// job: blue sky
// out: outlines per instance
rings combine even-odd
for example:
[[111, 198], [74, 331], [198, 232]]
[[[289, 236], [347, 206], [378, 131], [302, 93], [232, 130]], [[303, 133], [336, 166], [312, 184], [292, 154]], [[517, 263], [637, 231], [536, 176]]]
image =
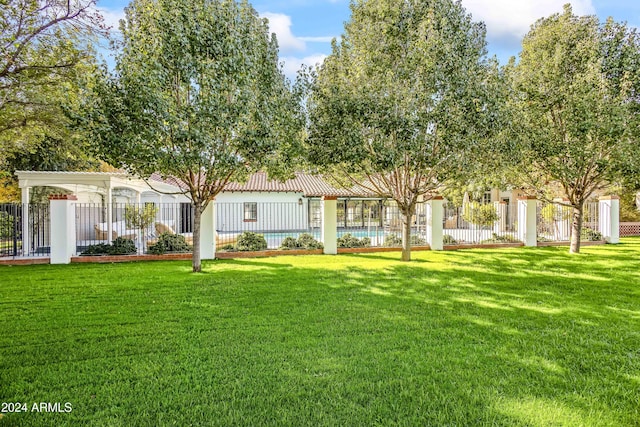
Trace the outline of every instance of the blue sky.
[[[339, 37], [343, 31], [344, 22], [350, 20], [349, 0], [255, 0], [251, 3], [259, 13], [269, 19], [271, 30], [277, 34], [280, 46], [280, 56], [284, 64], [285, 73], [291, 78], [302, 63], [311, 65], [321, 62], [330, 52], [330, 42], [333, 37]], [[476, 20], [481, 20], [486, 23], [489, 53], [497, 55], [502, 63], [506, 63], [509, 57], [518, 54], [522, 38], [537, 19], [560, 11], [567, 0], [462, 0], [463, 4]], [[633, 26], [640, 27], [640, 0], [571, 0], [575, 14], [596, 14], [603, 21], [610, 15], [617, 21], [624, 21]], [[117, 28], [118, 19], [122, 18], [124, 7], [130, 2], [127, 0], [98, 0], [98, 5], [109, 24]]]

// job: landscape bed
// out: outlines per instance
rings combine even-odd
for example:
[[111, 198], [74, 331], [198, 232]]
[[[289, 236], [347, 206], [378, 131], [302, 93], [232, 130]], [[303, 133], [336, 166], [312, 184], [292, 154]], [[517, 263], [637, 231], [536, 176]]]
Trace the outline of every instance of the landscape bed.
[[[192, 274], [189, 260], [149, 263], [0, 266], [0, 385], [0, 402], [27, 402], [28, 413], [3, 413], [0, 425], [390, 425], [588, 425], [640, 426], [640, 238], [626, 238], [621, 245], [587, 246], [580, 255], [568, 255], [566, 247], [473, 249], [450, 252], [416, 251], [413, 263], [400, 263], [398, 252], [208, 261], [202, 274]], [[72, 411], [47, 413], [30, 411], [35, 402], [69, 403]]]

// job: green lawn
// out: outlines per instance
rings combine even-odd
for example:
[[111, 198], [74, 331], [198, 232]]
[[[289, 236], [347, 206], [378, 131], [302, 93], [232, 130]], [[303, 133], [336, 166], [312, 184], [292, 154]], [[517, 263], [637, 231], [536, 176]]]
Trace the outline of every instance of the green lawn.
[[355, 255], [287, 257], [207, 262], [202, 274], [190, 273], [190, 262], [169, 262], [93, 265], [0, 267], [0, 402], [25, 402], [30, 412], [34, 402], [71, 403], [71, 413], [8, 413], [0, 421], [0, 425], [292, 425], [405, 425], [640, 426], [640, 239], [624, 239], [622, 245], [583, 248], [583, 254], [570, 256], [565, 248], [526, 248], [415, 253], [413, 263], [399, 263], [399, 253]]

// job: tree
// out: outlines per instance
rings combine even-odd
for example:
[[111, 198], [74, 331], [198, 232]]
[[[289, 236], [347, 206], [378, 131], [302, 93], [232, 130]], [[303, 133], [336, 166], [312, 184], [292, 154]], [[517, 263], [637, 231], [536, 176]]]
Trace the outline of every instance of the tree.
[[[0, 36], [0, 168], [12, 172], [16, 163], [21, 164], [29, 160], [35, 160], [30, 164], [37, 166], [40, 160], [59, 169], [69, 166], [67, 161], [84, 157], [78, 151], [78, 139], [66, 126], [68, 122], [61, 106], [74, 101], [80, 90], [79, 81], [85, 78], [95, 62], [95, 55], [91, 47], [91, 40], [107, 34], [101, 16], [95, 11], [95, 0], [75, 1], [49, 0], [9, 0], [2, 2], [0, 13], [2, 28]], [[49, 158], [48, 146], [53, 140], [56, 147], [55, 154]], [[66, 150], [70, 153], [59, 157], [60, 150]]]
[[126, 9], [126, 18], [121, 24], [122, 48], [116, 59], [115, 73], [104, 72], [104, 76], [86, 106], [86, 114], [78, 118], [83, 128], [92, 134], [100, 157], [107, 162], [144, 178], [156, 172], [177, 182], [191, 200], [194, 210], [194, 229], [193, 272], [200, 272], [200, 230], [201, 216], [211, 200], [232, 180], [242, 180], [252, 172], [264, 168], [273, 176], [285, 176], [292, 163], [287, 156], [293, 152], [301, 130], [298, 104], [278, 64], [278, 51], [275, 36], [270, 37], [266, 20], [261, 19], [247, 1], [217, 0], [134, 0]]
[[307, 104], [310, 120], [308, 144], [310, 162], [343, 187], [356, 187], [369, 193], [395, 200], [404, 218], [402, 260], [410, 261], [411, 219], [421, 198], [428, 200], [444, 180], [449, 179], [471, 166], [472, 151], [487, 135], [495, 121], [493, 104], [497, 98], [492, 98], [499, 80], [497, 62], [485, 60], [485, 30], [482, 24], [473, 22], [460, 3], [449, 0], [415, 0], [398, 2], [393, 0], [353, 0], [351, 4], [352, 15], [340, 42], [333, 41], [332, 52], [316, 74], [311, 76], [311, 92]]
[[622, 171], [637, 170], [638, 156], [634, 146], [637, 140], [640, 93], [640, 45], [636, 31], [609, 20], [602, 26], [594, 16], [574, 17], [570, 6], [566, 5], [563, 13], [539, 20], [525, 37], [519, 63], [510, 65], [513, 93], [509, 104], [514, 115], [512, 137], [516, 142], [519, 171], [525, 185], [544, 199], [548, 199], [545, 189], [549, 183], [560, 188], [573, 211], [570, 252], [579, 253], [584, 204], [596, 191], [615, 181]]

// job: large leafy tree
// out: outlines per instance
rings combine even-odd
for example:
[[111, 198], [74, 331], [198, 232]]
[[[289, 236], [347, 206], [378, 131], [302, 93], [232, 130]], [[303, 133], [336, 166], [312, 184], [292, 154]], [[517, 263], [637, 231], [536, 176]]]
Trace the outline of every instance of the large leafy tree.
[[[95, 55], [90, 43], [97, 37], [106, 35], [101, 16], [96, 12], [94, 0], [8, 0], [0, 2], [0, 112], [0, 169], [10, 173], [18, 164], [34, 167], [44, 162], [55, 169], [87, 167], [88, 159], [77, 149], [79, 140], [67, 127], [68, 122], [64, 114], [62, 106], [74, 103], [81, 90], [81, 82], [89, 74], [95, 62]], [[53, 140], [56, 147], [54, 155], [49, 156], [48, 146]]]
[[270, 36], [266, 20], [261, 19], [247, 1], [217, 0], [134, 0], [126, 9], [126, 18], [121, 25], [122, 49], [116, 59], [115, 73], [105, 72], [105, 79], [97, 86], [83, 125], [93, 135], [100, 157], [112, 165], [123, 168], [143, 178], [158, 173], [177, 182], [191, 200], [195, 212], [193, 270], [200, 271], [200, 231], [201, 215], [211, 201], [230, 180], [243, 180], [250, 172], [266, 168], [272, 176], [285, 175], [292, 162], [286, 161], [300, 136], [299, 108], [278, 63], [278, 51], [275, 36]]
[[543, 198], [548, 197], [544, 190], [547, 184], [559, 188], [573, 210], [570, 252], [579, 253], [584, 203], [598, 190], [620, 179], [622, 175], [637, 176], [639, 156], [637, 152], [638, 118], [640, 95], [640, 41], [635, 31], [611, 20], [601, 25], [595, 16], [576, 17], [568, 4], [562, 13], [539, 20], [525, 37], [519, 63], [510, 67], [513, 91], [510, 106], [515, 118], [511, 128], [519, 164], [518, 172], [524, 183]]
[[451, 179], [471, 164], [473, 149], [485, 138], [495, 118], [494, 96], [498, 91], [491, 89], [499, 83], [496, 61], [486, 61], [485, 30], [482, 24], [474, 23], [458, 1], [444, 0], [353, 0], [351, 4], [352, 15], [340, 42], [334, 42], [331, 54], [311, 80], [311, 93], [308, 100], [310, 123], [308, 143], [310, 161], [345, 187], [357, 187], [366, 192], [394, 199], [404, 217], [402, 260], [410, 260], [411, 218], [420, 199], [428, 199], [444, 180]]

